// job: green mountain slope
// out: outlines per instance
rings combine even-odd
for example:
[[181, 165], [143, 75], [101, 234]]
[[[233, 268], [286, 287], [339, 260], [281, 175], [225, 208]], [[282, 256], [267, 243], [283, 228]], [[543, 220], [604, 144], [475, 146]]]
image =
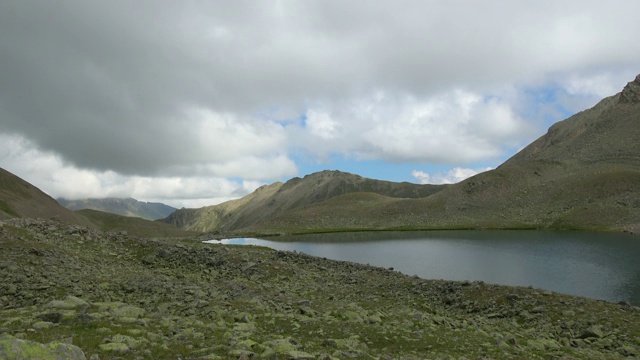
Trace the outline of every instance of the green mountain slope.
[[176, 228], [176, 227], [170, 224], [163, 223], [156, 221], [152, 221], [136, 217], [123, 216], [91, 209], [78, 210], [77, 213], [88, 219], [99, 229], [103, 231], [118, 232], [124, 232], [131, 236], [146, 237], [186, 237], [198, 235], [199, 233]]
[[310, 206], [341, 195], [357, 193], [372, 193], [394, 198], [419, 198], [426, 197], [444, 189], [446, 185], [420, 185], [408, 183], [398, 183], [368, 179], [357, 175], [336, 171], [324, 171], [308, 175], [303, 178], [295, 178], [283, 183], [276, 183], [262, 187], [246, 197], [221, 204], [197, 209], [181, 209], [162, 221], [174, 224], [179, 227], [191, 230], [229, 232], [253, 227], [257, 224], [269, 221], [283, 213]]
[[75, 200], [70, 200], [59, 197], [58, 202], [65, 207], [73, 211], [88, 209], [96, 210], [124, 216], [137, 217], [149, 220], [163, 219], [178, 209], [161, 203], [144, 202], [131, 198], [94, 198]]

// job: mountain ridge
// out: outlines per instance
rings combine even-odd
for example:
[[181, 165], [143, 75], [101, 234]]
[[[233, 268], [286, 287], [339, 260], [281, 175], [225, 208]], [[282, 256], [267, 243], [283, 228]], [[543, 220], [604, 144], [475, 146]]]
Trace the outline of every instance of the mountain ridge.
[[148, 220], [156, 220], [164, 218], [178, 209], [165, 204], [156, 202], [148, 202], [140, 201], [130, 197], [124, 198], [107, 197], [105, 198], [92, 198], [71, 200], [63, 198], [58, 198], [57, 201], [63, 206], [73, 211], [87, 209], [96, 210], [119, 215], [133, 217], [139, 217]]
[[[313, 198], [312, 179], [332, 172], [323, 172], [292, 179], [279, 187], [280, 198], [274, 197], [265, 202], [246, 202], [231, 213], [222, 212], [215, 227], [207, 229], [228, 233], [247, 233], [270, 234], [345, 230], [487, 228], [539, 228], [640, 231], [640, 74], [618, 94], [605, 98], [593, 106], [551, 126], [547, 132], [495, 169], [475, 175], [456, 184], [434, 188], [423, 196], [406, 196], [377, 192], [382, 197], [370, 197], [371, 187], [350, 187], [349, 191], [335, 192], [317, 199], [293, 204], [294, 200], [285, 198], [285, 190], [305, 184], [305, 194], [298, 193], [294, 199]], [[238, 216], [249, 203], [254, 207], [239, 221]], [[207, 222], [194, 215], [190, 222]], [[272, 211], [267, 208], [280, 205], [279, 211]], [[343, 177], [345, 173], [336, 172], [333, 177]], [[253, 213], [261, 216], [250, 217]]]
[[57, 201], [33, 185], [8, 171], [4, 169], [0, 168], [0, 220], [18, 217], [45, 218], [53, 218], [70, 223], [86, 226], [91, 228], [95, 227], [92, 223], [83, 217], [59, 205]]
[[[181, 209], [160, 220], [186, 230], [227, 234], [273, 234], [354, 230], [485, 228], [536, 228], [640, 231], [640, 74], [619, 93], [604, 99], [595, 105], [551, 126], [548, 131], [495, 169], [481, 173], [453, 185], [423, 185], [375, 180], [340, 171], [324, 171], [263, 186], [245, 197], [220, 204], [196, 209]], [[0, 220], [15, 217], [56, 217], [66, 222], [93, 227], [98, 223], [127, 223], [120, 219], [114, 220], [98, 212], [90, 213], [93, 220], [64, 208], [53, 199], [32, 185], [1, 168], [0, 176]]]
[[243, 198], [212, 206], [196, 209], [180, 209], [162, 221], [173, 224], [184, 229], [213, 232], [231, 232], [238, 229], [251, 227], [256, 223], [270, 219], [282, 213], [301, 208], [338, 196], [351, 193], [364, 193], [369, 192], [392, 197], [405, 198], [416, 198], [428, 196], [445, 188], [448, 185], [421, 185], [409, 183], [400, 183], [370, 179], [361, 176], [335, 170], [327, 170], [303, 176], [303, 178], [295, 177], [284, 183], [279, 182], [264, 186]]

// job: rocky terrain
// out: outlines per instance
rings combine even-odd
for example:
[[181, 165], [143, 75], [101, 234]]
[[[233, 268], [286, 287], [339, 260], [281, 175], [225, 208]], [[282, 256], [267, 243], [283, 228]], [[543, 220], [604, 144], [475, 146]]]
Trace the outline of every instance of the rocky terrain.
[[625, 303], [618, 304], [573, 297], [530, 288], [498, 286], [477, 282], [451, 282], [419, 279], [388, 269], [311, 257], [300, 253], [281, 252], [259, 247], [204, 244], [194, 239], [169, 240], [132, 237], [121, 233], [109, 233], [51, 220], [11, 219], [0, 223], [0, 359], [524, 359], [623, 359], [640, 357], [640, 309]]

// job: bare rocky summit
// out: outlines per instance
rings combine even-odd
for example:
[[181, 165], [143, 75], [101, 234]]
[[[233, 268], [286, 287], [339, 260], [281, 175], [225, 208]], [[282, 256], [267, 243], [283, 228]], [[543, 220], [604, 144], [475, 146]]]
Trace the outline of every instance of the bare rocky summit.
[[620, 97], [620, 102], [629, 104], [640, 103], [640, 75], [638, 75], [634, 81], [628, 83], [623, 90]]

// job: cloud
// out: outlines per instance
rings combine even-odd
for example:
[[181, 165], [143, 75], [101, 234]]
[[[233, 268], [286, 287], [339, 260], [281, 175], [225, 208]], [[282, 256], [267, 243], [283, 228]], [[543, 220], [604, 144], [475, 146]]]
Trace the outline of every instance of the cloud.
[[425, 162], [445, 164], [461, 164], [500, 158], [508, 149], [517, 147], [532, 136], [533, 128], [513, 111], [509, 105], [496, 96], [485, 96], [462, 90], [454, 90], [428, 97], [389, 94], [379, 91], [367, 97], [358, 98], [330, 109], [314, 108], [308, 111], [305, 129], [289, 129], [299, 134], [290, 137], [297, 139], [299, 147], [316, 154], [340, 153], [348, 157], [366, 159], [381, 159], [393, 162]]
[[[466, 1], [444, 2], [409, 0], [404, 2], [267, 0], [262, 2], [142, 1], [61, 0], [57, 2], [8, 0], [0, 5], [0, 132], [26, 140], [55, 171], [73, 171], [88, 184], [94, 184], [93, 175], [100, 174], [131, 187], [128, 179], [231, 178], [262, 182], [297, 175], [296, 152], [304, 152], [304, 158], [325, 159], [336, 153], [349, 158], [468, 167], [479, 161], [497, 161], [534, 138], [550, 113], [554, 120], [569, 109], [578, 111], [612, 89], [617, 93], [637, 72], [640, 3], [633, 1], [540, 1], [528, 3], [496, 1]], [[526, 91], [551, 88], [559, 95], [542, 104]], [[206, 185], [189, 183], [194, 189]]]
[[411, 174], [419, 184], [454, 184], [485, 171], [493, 170], [489, 167], [477, 169], [463, 168], [457, 167], [444, 173], [440, 172], [434, 174], [430, 174], [420, 170], [414, 170]]
[[328, 114], [323, 112], [319, 112], [315, 110], [307, 110], [306, 117], [305, 126], [309, 131], [311, 136], [316, 136], [322, 139], [327, 140], [335, 138], [339, 125], [336, 121], [331, 118]]
[[175, 207], [199, 207], [215, 204], [246, 195], [265, 183], [259, 181], [243, 180], [234, 181], [221, 177], [198, 176], [164, 177], [124, 176], [112, 171], [97, 171], [77, 168], [63, 161], [59, 155], [40, 150], [31, 142], [19, 136], [0, 134], [0, 150], [1, 166], [24, 179], [29, 179], [33, 185], [47, 192], [51, 197], [73, 199], [116, 197], [131, 197], [148, 201], [162, 202]]

